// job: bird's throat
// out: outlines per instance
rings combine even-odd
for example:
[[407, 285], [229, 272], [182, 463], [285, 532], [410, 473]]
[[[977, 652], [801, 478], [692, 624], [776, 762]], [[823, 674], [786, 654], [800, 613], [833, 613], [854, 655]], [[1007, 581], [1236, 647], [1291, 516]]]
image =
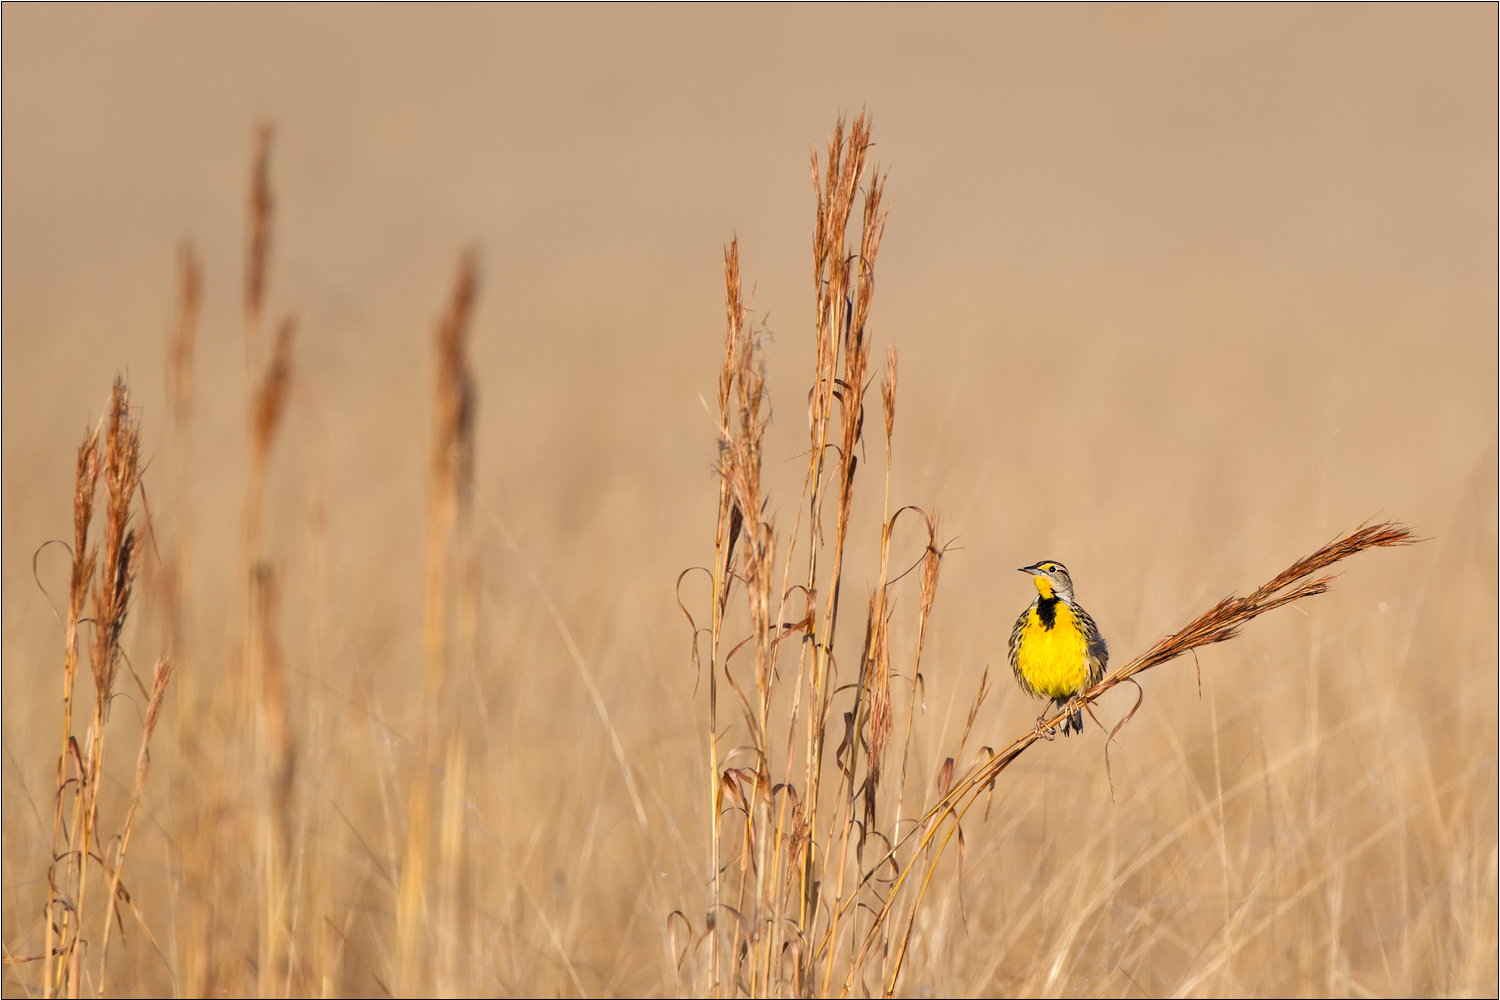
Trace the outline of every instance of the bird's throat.
[[1037, 602], [1036, 610], [1038, 618], [1044, 629], [1050, 630], [1054, 627], [1056, 620], [1057, 606], [1059, 602], [1059, 598], [1050, 595], [1050, 585], [1045, 593]]

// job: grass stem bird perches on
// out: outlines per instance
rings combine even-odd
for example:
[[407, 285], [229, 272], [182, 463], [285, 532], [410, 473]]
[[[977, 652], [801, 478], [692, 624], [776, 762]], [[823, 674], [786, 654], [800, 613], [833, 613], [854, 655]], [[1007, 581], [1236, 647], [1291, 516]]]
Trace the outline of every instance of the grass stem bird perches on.
[[[1333, 541], [1292, 565], [1246, 597], [1228, 596], [1177, 632], [1162, 639], [1146, 651], [1084, 691], [1076, 698], [1076, 706], [1087, 711], [1106, 692], [1124, 683], [1135, 683], [1136, 675], [1200, 648], [1237, 637], [1244, 625], [1267, 611], [1328, 591], [1332, 577], [1315, 575], [1333, 564], [1367, 549], [1408, 545], [1418, 541], [1407, 526], [1392, 522], [1368, 525]], [[968, 810], [1005, 769], [1041, 738], [1034, 729], [956, 780], [906, 837], [894, 844], [888, 856], [894, 859], [898, 850], [915, 840], [914, 858], [895, 878], [844, 984], [845, 995], [854, 988], [858, 968], [876, 949], [871, 946], [889, 934], [885, 929], [903, 892], [918, 875], [916, 897], [907, 911], [893, 971], [884, 985], [884, 995], [894, 994], [919, 907], [943, 854], [956, 833], [962, 842], [961, 823]], [[1139, 692], [1135, 703], [1110, 732], [1106, 742], [1106, 770], [1109, 743], [1140, 706], [1143, 697]], [[1041, 724], [1047, 729], [1061, 722], [1071, 706]]]

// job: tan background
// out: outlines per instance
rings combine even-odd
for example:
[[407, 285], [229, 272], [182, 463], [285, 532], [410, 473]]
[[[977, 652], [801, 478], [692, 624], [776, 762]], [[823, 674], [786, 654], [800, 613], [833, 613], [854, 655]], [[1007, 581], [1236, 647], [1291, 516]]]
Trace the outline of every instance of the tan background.
[[[770, 339], [772, 502], [794, 508], [810, 347], [809, 157], [840, 113], [869, 108], [892, 203], [873, 326], [902, 352], [897, 499], [938, 506], [959, 547], [944, 566], [929, 712], [961, 714], [986, 663], [1001, 673], [983, 725], [1007, 740], [1035, 711], [1004, 676], [1003, 643], [1027, 585], [1011, 568], [1046, 556], [1066, 561], [1121, 661], [1230, 590], [1244, 591], [1313, 547], [1372, 516], [1402, 519], [1433, 540], [1414, 550], [1363, 556], [1309, 615], [1286, 610], [1203, 659], [1206, 698], [1274, 744], [1337, 729], [1341, 776], [1424, 762], [1401, 792], [1339, 780], [1337, 828], [1354, 832], [1461, 775], [1463, 802], [1434, 806], [1442, 833], [1412, 833], [1350, 876], [1344, 980], [1271, 942], [1243, 972], [1271, 992], [1493, 990], [1496, 616], [1496, 16], [1493, 6], [1378, 8], [115, 8], [6, 5], [3, 26], [5, 945], [31, 949], [45, 842], [31, 811], [50, 783], [60, 636], [30, 568], [36, 546], [67, 531], [72, 448], [124, 370], [143, 409], [161, 516], [171, 524], [161, 372], [177, 242], [194, 241], [207, 273], [191, 506], [197, 524], [193, 669], [208, 686], [233, 644], [245, 381], [239, 310], [250, 127], [261, 114], [276, 122], [272, 313], [298, 316], [297, 391], [274, 473], [269, 542], [288, 579], [284, 633], [308, 732], [366, 684], [394, 731], [414, 724], [419, 668], [420, 550], [430, 385], [428, 334], [463, 246], [480, 248], [483, 286], [472, 339], [479, 384], [478, 489], [486, 621], [484, 778], [496, 805], [528, 804], [497, 837], [544, 850], [506, 878], [551, 880], [591, 991], [659, 988], [663, 914], [703, 906], [702, 715], [671, 586], [680, 569], [709, 559], [714, 508], [712, 397], [722, 336], [721, 246], [735, 233]], [[555, 599], [596, 675], [668, 836], [594, 853], [590, 822], [613, 830], [628, 810], [587, 697], [535, 595]], [[1415, 921], [1410, 884], [1381, 881], [1414, 856], [1436, 886], [1490, 885], [1475, 931], [1491, 950], [1391, 968], [1388, 952]], [[1190, 757], [1214, 727], [1182, 668], [1152, 678], [1125, 777]], [[1039, 974], [1028, 954], [991, 961], [963, 938], [922, 968], [938, 992], [1010, 992]], [[1082, 830], [1107, 805], [1096, 732], [1020, 772], [1096, 802], [1062, 826]], [[997, 891], [1059, 836], [1039, 813], [1036, 831], [993, 845]], [[476, 989], [572, 988], [555, 966], [536, 958], [476, 976]], [[324, 605], [309, 580], [308, 506], [325, 488], [329, 514]], [[1280, 820], [1323, 815], [1325, 777], [1310, 764]], [[1194, 968], [1188, 947], [1154, 963], [1147, 992], [1173, 991]], [[532, 788], [547, 767], [578, 787], [555, 798]], [[1076, 990], [1125, 993], [1125, 981], [1078, 975]], [[156, 639], [143, 624], [132, 637], [148, 660]], [[1052, 942], [1045, 912], [1023, 932]], [[141, 958], [139, 990], [162, 974]], [[351, 970], [344, 989], [374, 989]]]

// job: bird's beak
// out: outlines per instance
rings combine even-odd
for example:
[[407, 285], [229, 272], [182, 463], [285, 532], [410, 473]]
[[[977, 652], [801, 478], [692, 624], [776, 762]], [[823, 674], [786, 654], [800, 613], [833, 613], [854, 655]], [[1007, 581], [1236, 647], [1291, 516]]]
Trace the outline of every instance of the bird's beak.
[[1035, 572], [1035, 566], [1024, 567], [1018, 568], [1018, 571], [1023, 573], [1034, 574]]

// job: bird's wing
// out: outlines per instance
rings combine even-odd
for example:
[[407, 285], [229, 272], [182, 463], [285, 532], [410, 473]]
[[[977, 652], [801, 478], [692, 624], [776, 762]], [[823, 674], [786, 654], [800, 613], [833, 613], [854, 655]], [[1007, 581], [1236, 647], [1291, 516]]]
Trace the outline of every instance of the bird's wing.
[[1018, 659], [1022, 633], [1033, 607], [1029, 605], [1016, 620], [1008, 642], [1008, 648], [1009, 662], [1013, 669], [1018, 669]]
[[1035, 606], [1034, 601], [1019, 616], [1014, 626], [1008, 643], [1009, 661], [1019, 685], [1027, 694], [1034, 696], [1040, 696], [1020, 668], [1019, 656], [1022, 633]]
[[1109, 655], [1107, 644], [1091, 616], [1081, 608], [1075, 606], [1075, 612], [1087, 638], [1087, 655], [1089, 662], [1089, 686], [1098, 683], [1105, 674]]

